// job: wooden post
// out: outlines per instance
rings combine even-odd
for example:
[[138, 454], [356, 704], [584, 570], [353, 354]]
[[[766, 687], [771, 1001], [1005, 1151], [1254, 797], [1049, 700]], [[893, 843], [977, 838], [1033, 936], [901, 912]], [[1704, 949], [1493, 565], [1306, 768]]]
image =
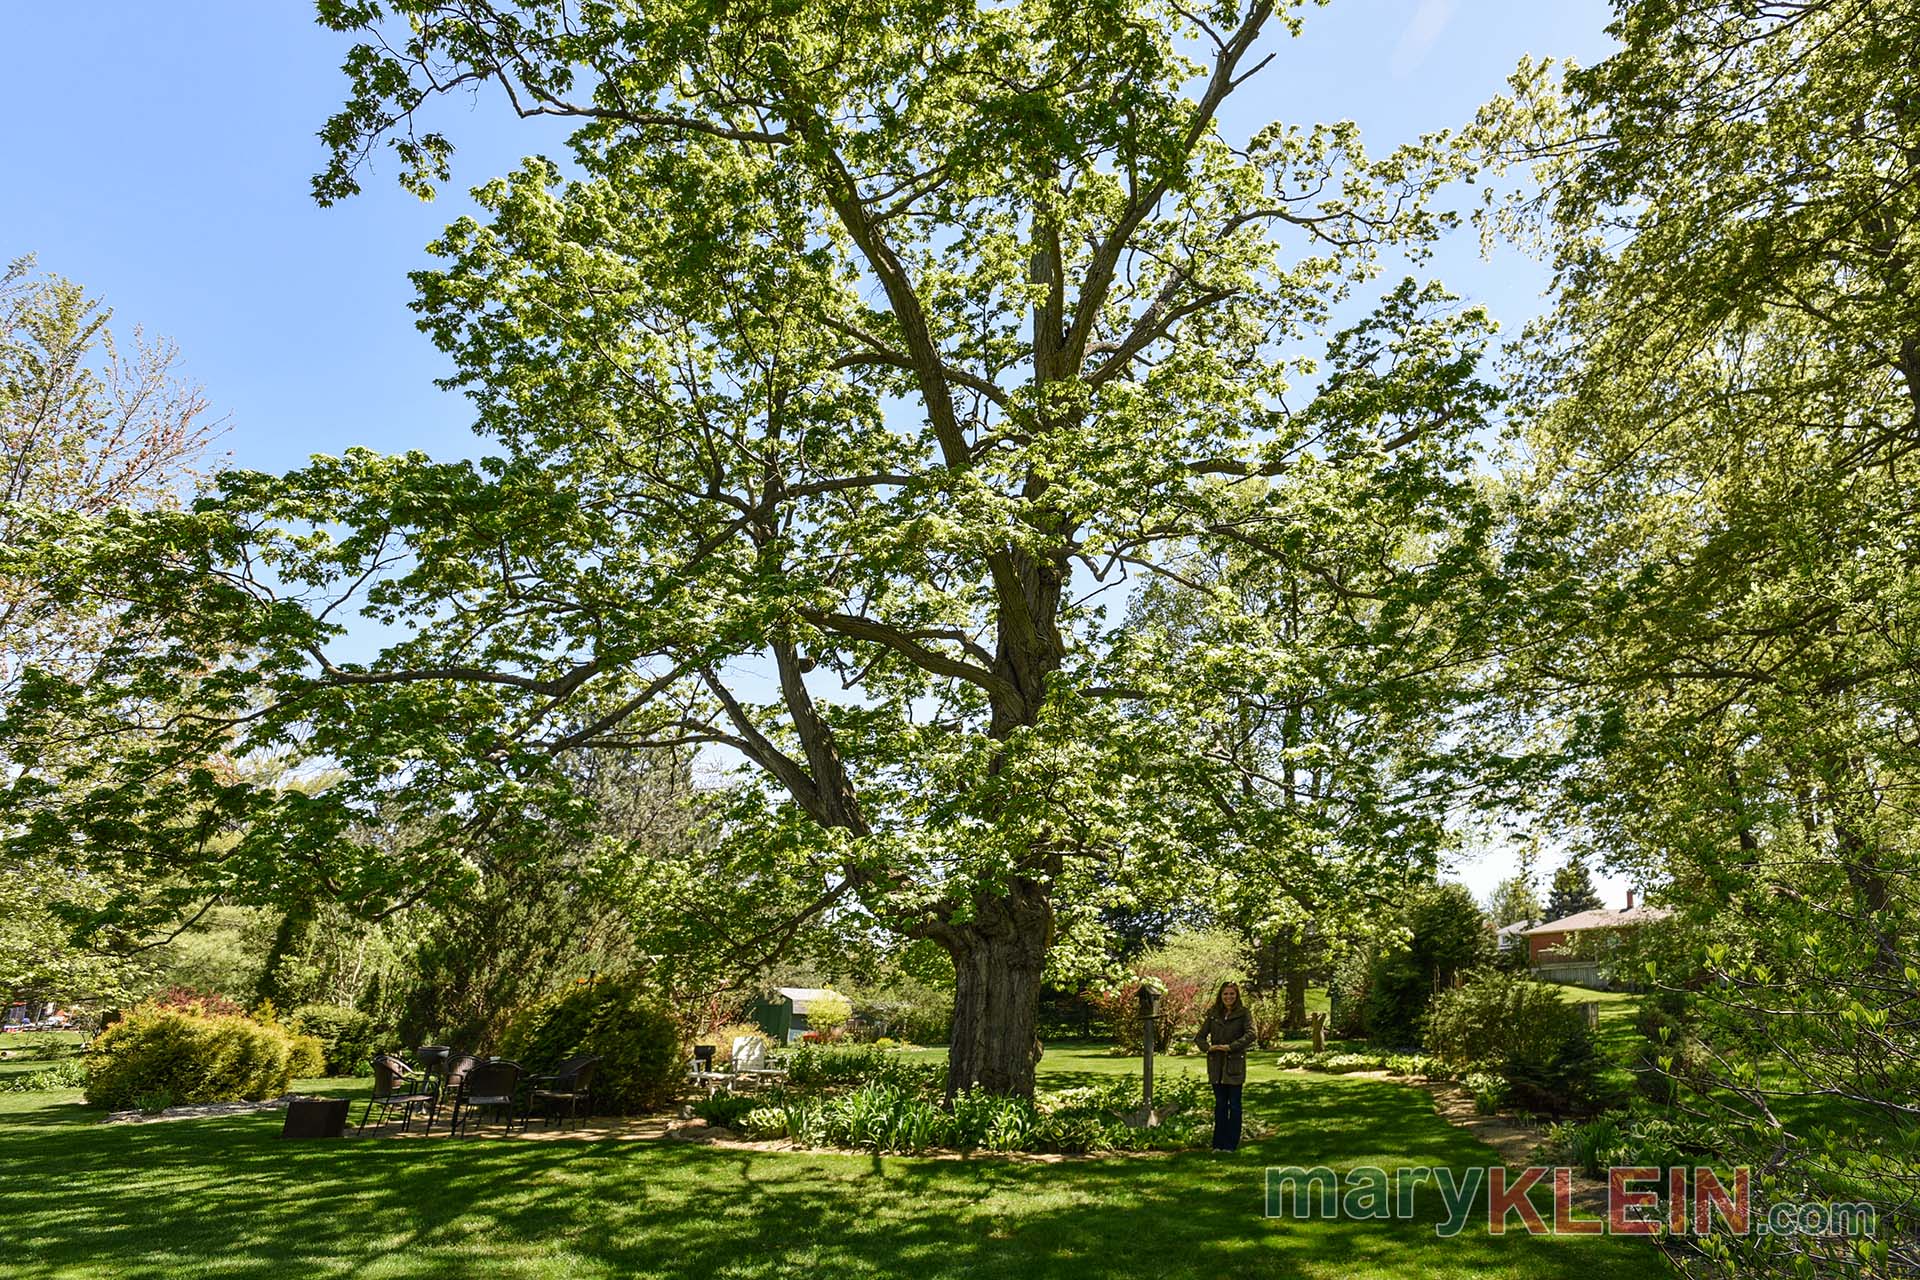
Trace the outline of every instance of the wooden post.
[[1150, 1016], [1144, 1019], [1143, 1096], [1143, 1107], [1150, 1117], [1153, 1106], [1153, 1070], [1155, 1047], [1155, 1018]]
[[1156, 1023], [1159, 1015], [1160, 994], [1143, 985], [1137, 992], [1143, 1039], [1143, 1102], [1138, 1121], [1140, 1127], [1151, 1127], [1157, 1124], [1153, 1101], [1153, 1067], [1157, 1038]]
[[1308, 1019], [1312, 1038], [1312, 1048], [1315, 1053], [1324, 1052], [1327, 1015], [1321, 1011], [1310, 1014]]

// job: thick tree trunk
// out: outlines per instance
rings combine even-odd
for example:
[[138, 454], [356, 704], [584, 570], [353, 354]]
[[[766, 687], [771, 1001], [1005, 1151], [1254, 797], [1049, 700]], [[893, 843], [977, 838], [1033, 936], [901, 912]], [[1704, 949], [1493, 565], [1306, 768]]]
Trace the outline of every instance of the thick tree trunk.
[[1287, 1030], [1296, 1030], [1306, 1026], [1306, 1000], [1307, 975], [1303, 956], [1296, 955], [1294, 967], [1285, 975], [1285, 1010], [1284, 1025]]
[[955, 1005], [947, 1085], [948, 1096], [973, 1088], [992, 1093], [1032, 1097], [1037, 1057], [1036, 1020], [1041, 974], [1053, 930], [1053, 913], [1044, 889], [1035, 881], [1019, 878], [1005, 895], [984, 895], [975, 905], [975, 918], [964, 924], [943, 926], [934, 934], [952, 956], [956, 971]]

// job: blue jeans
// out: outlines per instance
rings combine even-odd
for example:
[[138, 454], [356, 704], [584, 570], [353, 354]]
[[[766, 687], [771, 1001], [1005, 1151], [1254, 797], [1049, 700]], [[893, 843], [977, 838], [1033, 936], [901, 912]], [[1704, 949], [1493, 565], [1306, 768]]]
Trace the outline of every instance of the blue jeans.
[[1212, 1146], [1217, 1150], [1237, 1150], [1240, 1141], [1242, 1125], [1242, 1085], [1214, 1084], [1215, 1104]]

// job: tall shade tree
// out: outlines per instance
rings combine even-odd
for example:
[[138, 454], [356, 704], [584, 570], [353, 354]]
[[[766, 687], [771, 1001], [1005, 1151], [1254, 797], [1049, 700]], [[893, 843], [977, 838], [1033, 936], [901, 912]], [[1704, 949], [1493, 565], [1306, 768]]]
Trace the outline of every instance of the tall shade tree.
[[[177, 506], [188, 493], [219, 426], [200, 388], [179, 376], [177, 348], [135, 330], [130, 344], [117, 340], [109, 324], [112, 313], [74, 281], [36, 271], [33, 257], [22, 257], [0, 274], [0, 542], [16, 542], [27, 530], [13, 513], [27, 506], [99, 516], [117, 507]], [[84, 663], [86, 642], [112, 621], [109, 613], [82, 616], [54, 611], [30, 578], [0, 575], [0, 698], [4, 698], [27, 663]]]
[[1920, 975], [1911, 962], [1920, 928], [1919, 576], [1915, 458], [1920, 428], [1920, 10], [1859, 0], [1758, 4], [1636, 0], [1616, 5], [1619, 52], [1590, 70], [1526, 66], [1482, 121], [1501, 156], [1531, 166], [1540, 194], [1509, 210], [1520, 226], [1543, 233], [1558, 272], [1555, 309], [1532, 336], [1519, 399], [1536, 457], [1538, 611], [1525, 684], [1564, 755], [1557, 799], [1590, 846], [1663, 888], [1684, 935], [1707, 943], [1662, 978], [1678, 986], [1704, 965], [1694, 1049], [1665, 1059], [1731, 1146], [1754, 1163], [1759, 1197], [1870, 1196], [1881, 1214], [1877, 1246], [1780, 1236], [1707, 1241], [1689, 1263], [1704, 1272], [1741, 1275], [1912, 1273], [1920, 1195]]
[[[0, 547], [19, 547], [34, 536], [29, 510], [100, 519], [116, 509], [174, 509], [188, 495], [219, 427], [200, 388], [179, 375], [177, 348], [138, 330], [116, 339], [109, 310], [77, 283], [37, 270], [33, 257], [21, 257], [0, 273]], [[5, 906], [0, 911], [0, 986], [21, 997], [99, 1005], [118, 1002], [152, 975], [153, 956], [105, 949], [76, 937], [76, 928], [127, 888], [58, 850], [0, 860]], [[0, 715], [13, 701], [30, 665], [88, 679], [105, 647], [141, 643], [122, 612], [96, 596], [54, 600], [34, 571], [0, 562]], [[0, 776], [9, 776], [19, 762], [0, 745]]]
[[1496, 929], [1518, 923], [1532, 924], [1545, 918], [1538, 894], [1532, 882], [1525, 877], [1511, 877], [1499, 881], [1490, 891], [1484, 906], [1489, 919]]
[[[1179, 550], [1265, 537], [1342, 540], [1341, 528], [1295, 519], [1328, 476], [1378, 471], [1426, 484], [1481, 426], [1486, 394], [1472, 376], [1480, 329], [1435, 292], [1408, 284], [1328, 351], [1315, 395], [1288, 391], [1309, 363], [1296, 356], [1389, 249], [1417, 254], [1447, 221], [1427, 206], [1456, 159], [1440, 138], [1370, 158], [1349, 123], [1221, 135], [1219, 109], [1271, 56], [1256, 47], [1298, 23], [1267, 4], [856, 4], [320, 2], [321, 20], [354, 35], [350, 103], [322, 131], [334, 158], [316, 184], [323, 202], [347, 196], [388, 143], [415, 191], [446, 177], [451, 143], [429, 127], [438, 97], [491, 90], [522, 115], [574, 121], [568, 166], [539, 159], [477, 191], [484, 215], [451, 226], [418, 283], [420, 314], [503, 454], [476, 466], [355, 452], [284, 477], [229, 476], [220, 501], [107, 541], [78, 524], [50, 531], [74, 582], [159, 592], [213, 731], [328, 755], [353, 781], [305, 801], [205, 783], [207, 809], [248, 818], [237, 857], [267, 893], [302, 875], [350, 896], [392, 892], [475, 840], [534, 839], [543, 824], [585, 820], [555, 761], [574, 750], [719, 749], [754, 770], [715, 848], [658, 864], [648, 887], [664, 928], [718, 918], [740, 950], [763, 957], [804, 920], [846, 921], [936, 943], [953, 958], [956, 986], [949, 1088], [1030, 1093], [1037, 994], [1045, 965], [1087, 941], [1058, 912], [1102, 876], [1189, 876], [1195, 860], [1240, 858], [1244, 844], [1195, 840], [1182, 819], [1209, 808], [1166, 725], [1187, 699], [1179, 672], [1142, 673], [1122, 659], [1105, 606]], [[412, 806], [428, 839], [406, 856], [356, 857], [349, 840], [354, 806]], [[346, 599], [363, 589], [372, 614], [408, 632], [369, 663], [335, 654]], [[99, 839], [130, 839], [144, 803], [132, 787], [88, 792]], [[76, 721], [112, 720], [103, 691], [47, 682], [43, 702]], [[1233, 482], [1257, 479], [1276, 497], [1247, 504]]]
[[[1457, 729], [1480, 695], [1490, 636], [1477, 610], [1497, 505], [1474, 474], [1465, 448], [1450, 455], [1426, 450], [1378, 468], [1336, 467], [1307, 483], [1241, 485], [1235, 499], [1251, 517], [1239, 537], [1168, 556], [1130, 607], [1123, 653], [1142, 673], [1174, 673], [1185, 695], [1157, 727], [1170, 739], [1183, 734], [1179, 753], [1191, 773], [1183, 790], [1205, 801], [1188, 828], [1245, 855], [1207, 869], [1204, 898], [1257, 944], [1300, 937], [1310, 928], [1342, 944], [1364, 932], [1363, 921], [1397, 914], [1405, 897], [1429, 884], [1451, 838], [1447, 812], [1471, 792], [1478, 772], [1476, 744]], [[1342, 439], [1342, 426], [1325, 441], [1336, 458], [1366, 441]], [[1318, 407], [1337, 405], [1341, 388], [1333, 388]], [[1462, 333], [1480, 322], [1463, 312]], [[1162, 882], [1163, 893], [1194, 888]]]

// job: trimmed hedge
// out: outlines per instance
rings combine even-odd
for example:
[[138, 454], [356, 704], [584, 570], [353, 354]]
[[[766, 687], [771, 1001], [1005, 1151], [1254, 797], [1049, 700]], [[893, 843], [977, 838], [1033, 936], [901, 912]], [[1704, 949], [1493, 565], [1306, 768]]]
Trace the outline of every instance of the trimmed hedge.
[[317, 1078], [331, 1074], [327, 1069], [324, 1045], [317, 1036], [295, 1033], [292, 1038], [292, 1047], [289, 1065], [289, 1073], [292, 1078], [299, 1079]]
[[285, 1094], [294, 1072], [296, 1037], [285, 1029], [233, 1014], [203, 1015], [181, 1010], [144, 1007], [135, 1010], [95, 1039], [86, 1057], [86, 1101], [109, 1109], [265, 1099]]
[[947, 1066], [941, 1062], [926, 1062], [909, 1058], [875, 1044], [861, 1045], [802, 1045], [789, 1056], [786, 1081], [795, 1088], [826, 1090], [848, 1088], [869, 1083], [883, 1083], [917, 1093], [943, 1093]]

